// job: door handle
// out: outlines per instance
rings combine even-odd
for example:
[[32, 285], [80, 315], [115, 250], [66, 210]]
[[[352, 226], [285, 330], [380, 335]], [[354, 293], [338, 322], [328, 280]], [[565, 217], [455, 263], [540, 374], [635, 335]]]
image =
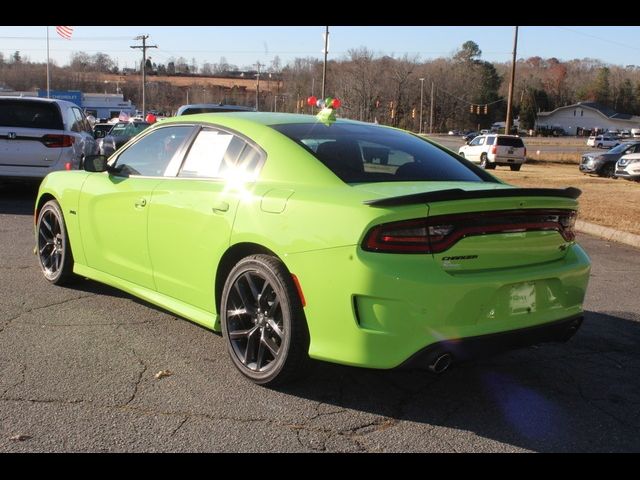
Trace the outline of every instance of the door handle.
[[214, 212], [225, 212], [229, 210], [229, 205], [227, 202], [223, 201], [217, 201], [213, 202], [212, 207], [211, 207]]
[[135, 202], [135, 206], [138, 207], [145, 207], [147, 203], [147, 202], [145, 198], [141, 198]]

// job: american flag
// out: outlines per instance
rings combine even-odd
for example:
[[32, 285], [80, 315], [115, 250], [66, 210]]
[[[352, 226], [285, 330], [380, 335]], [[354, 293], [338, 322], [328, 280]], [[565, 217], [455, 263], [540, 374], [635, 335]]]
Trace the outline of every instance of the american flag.
[[70, 40], [72, 36], [73, 31], [73, 27], [71, 26], [56, 26], [56, 32], [62, 37], [68, 40]]

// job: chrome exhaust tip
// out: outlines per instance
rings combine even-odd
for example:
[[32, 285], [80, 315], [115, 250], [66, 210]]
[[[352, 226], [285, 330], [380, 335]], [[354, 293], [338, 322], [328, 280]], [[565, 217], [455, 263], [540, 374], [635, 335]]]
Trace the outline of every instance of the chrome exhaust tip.
[[432, 362], [428, 365], [428, 369], [432, 372], [436, 374], [440, 374], [447, 370], [452, 362], [452, 357], [450, 353], [443, 353], [436, 356]]

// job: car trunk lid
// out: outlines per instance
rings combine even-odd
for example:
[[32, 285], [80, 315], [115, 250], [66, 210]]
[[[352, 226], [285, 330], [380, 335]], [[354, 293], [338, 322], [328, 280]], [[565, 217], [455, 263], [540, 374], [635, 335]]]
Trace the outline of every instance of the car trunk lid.
[[[470, 272], [526, 266], [559, 260], [565, 256], [568, 246], [573, 240], [573, 226], [576, 216], [578, 189], [515, 188], [502, 184], [498, 185], [479, 183], [470, 188], [466, 185], [462, 188], [450, 188], [449, 183], [439, 189], [434, 185], [427, 191], [370, 200], [364, 203], [377, 208], [398, 208], [404, 205], [424, 203], [428, 208], [428, 216], [407, 226], [406, 231], [416, 232], [418, 227], [426, 228], [429, 245], [425, 248], [445, 271], [452, 273]], [[385, 238], [402, 240], [400, 231], [402, 226], [402, 221], [387, 229], [379, 230]], [[370, 243], [376, 248], [380, 247], [380, 243]], [[383, 189], [374, 187], [379, 193]]]

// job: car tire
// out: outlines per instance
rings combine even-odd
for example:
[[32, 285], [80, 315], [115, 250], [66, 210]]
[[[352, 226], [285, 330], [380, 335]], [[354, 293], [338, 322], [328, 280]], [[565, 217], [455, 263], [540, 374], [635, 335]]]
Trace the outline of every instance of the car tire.
[[309, 333], [300, 297], [291, 275], [280, 260], [272, 256], [259, 254], [247, 257], [239, 261], [228, 275], [222, 293], [220, 309], [222, 331], [232, 362], [241, 373], [256, 384], [272, 386], [292, 381], [307, 371], [308, 363]]
[[56, 200], [50, 200], [42, 207], [38, 216], [36, 231], [36, 246], [39, 263], [45, 278], [50, 282], [56, 285], [62, 285], [70, 283], [77, 278], [73, 273], [73, 256], [61, 208]]
[[605, 165], [604, 165], [600, 172], [600, 175], [604, 177], [610, 178], [617, 179], [617, 176], [615, 174], [615, 163], [609, 163]]
[[596, 148], [600, 149], [603, 148], [603, 144], [602, 143], [598, 143]]
[[487, 154], [486, 153], [482, 153], [480, 157], [480, 167], [484, 169], [486, 169], [490, 168], [488, 162]]
[[459, 152], [459, 153], [458, 155], [463, 158], [465, 158], [465, 156], [464, 152]]
[[521, 167], [521, 164], [511, 164], [510, 167], [511, 171], [520, 171]]

